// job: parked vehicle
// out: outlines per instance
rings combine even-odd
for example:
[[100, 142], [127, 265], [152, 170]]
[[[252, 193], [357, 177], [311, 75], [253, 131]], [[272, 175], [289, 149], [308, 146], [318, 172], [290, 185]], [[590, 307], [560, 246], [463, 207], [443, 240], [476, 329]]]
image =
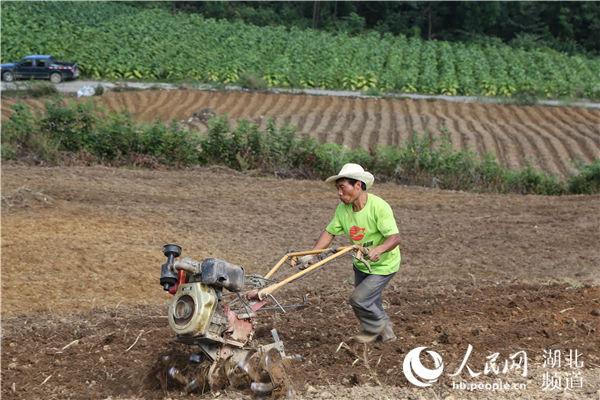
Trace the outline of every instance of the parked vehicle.
[[7, 82], [11, 82], [17, 79], [48, 79], [54, 83], [59, 83], [65, 80], [78, 78], [79, 74], [78, 66], [76, 62], [66, 62], [56, 61], [49, 55], [28, 55], [18, 62], [14, 63], [5, 63], [0, 66], [0, 72], [2, 80]]

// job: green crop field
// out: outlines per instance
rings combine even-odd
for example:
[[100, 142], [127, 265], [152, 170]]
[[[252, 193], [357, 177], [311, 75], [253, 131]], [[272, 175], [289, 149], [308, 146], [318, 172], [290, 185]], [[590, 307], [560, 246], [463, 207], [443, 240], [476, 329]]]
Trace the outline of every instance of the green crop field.
[[28, 54], [51, 54], [59, 59], [78, 62], [84, 77], [114, 79], [193, 80], [204, 82], [236, 83], [245, 72], [256, 72], [272, 87], [284, 87], [365, 90], [372, 88], [383, 91], [434, 94], [499, 96], [506, 97], [525, 92], [548, 98], [571, 97], [600, 98], [600, 60], [563, 54], [549, 49], [526, 51], [500, 45], [492, 46], [434, 41], [373, 33], [354, 36], [310, 30], [289, 29], [282, 27], [262, 27], [205, 19], [201, 15], [182, 13], [175, 15], [166, 10], [143, 10], [116, 2], [2, 2], [2, 62], [15, 61]]

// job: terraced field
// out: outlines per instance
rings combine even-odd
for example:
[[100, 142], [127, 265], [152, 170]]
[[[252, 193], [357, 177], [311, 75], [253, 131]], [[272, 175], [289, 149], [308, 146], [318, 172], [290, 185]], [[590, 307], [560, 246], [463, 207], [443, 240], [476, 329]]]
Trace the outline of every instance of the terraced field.
[[[317, 138], [321, 142], [332, 142], [350, 147], [400, 144], [411, 138], [414, 131], [421, 133], [427, 131], [434, 136], [440, 136], [443, 126], [447, 129], [450, 140], [457, 149], [473, 149], [480, 153], [491, 152], [508, 168], [522, 168], [529, 161], [531, 165], [560, 176], [575, 170], [571, 162], [580, 155], [587, 163], [600, 156], [600, 110], [570, 107], [528, 106], [382, 98], [348, 98], [325, 96], [235, 92], [217, 92], [193, 90], [148, 91], [108, 93], [100, 99], [107, 109], [115, 111], [125, 109], [144, 119], [187, 120], [197, 111], [208, 106], [219, 114], [227, 114], [232, 121], [242, 118], [254, 121], [264, 127], [269, 118], [274, 118], [277, 124], [296, 125], [300, 134]], [[2, 102], [2, 121], [7, 119], [15, 100], [9, 99]], [[24, 102], [36, 108], [42, 107], [44, 100], [30, 99]], [[205, 131], [206, 125], [194, 123], [193, 128]]]

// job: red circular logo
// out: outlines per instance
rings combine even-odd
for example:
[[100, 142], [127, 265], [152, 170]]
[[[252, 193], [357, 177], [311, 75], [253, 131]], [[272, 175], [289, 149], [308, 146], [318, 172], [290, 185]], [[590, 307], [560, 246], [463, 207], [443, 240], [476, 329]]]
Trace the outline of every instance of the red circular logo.
[[352, 226], [350, 229], [350, 236], [353, 241], [358, 241], [362, 240], [365, 235], [365, 232], [366, 228], [361, 228], [357, 226]]

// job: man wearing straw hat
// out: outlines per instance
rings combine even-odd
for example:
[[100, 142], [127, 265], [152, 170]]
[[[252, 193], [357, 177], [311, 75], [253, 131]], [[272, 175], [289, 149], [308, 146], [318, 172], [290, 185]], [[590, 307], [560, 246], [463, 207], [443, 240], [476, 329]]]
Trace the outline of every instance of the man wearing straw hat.
[[[385, 342], [396, 340], [390, 319], [383, 308], [382, 293], [385, 287], [399, 269], [401, 258], [399, 247], [400, 237], [392, 209], [387, 202], [377, 196], [366, 192], [374, 183], [374, 176], [357, 164], [349, 163], [344, 165], [338, 175], [327, 178], [325, 182], [334, 185], [341, 201], [336, 210], [333, 219], [319, 237], [313, 249], [316, 250], [328, 248], [336, 235], [346, 234], [353, 244], [361, 244], [368, 248], [367, 258], [369, 259], [372, 272], [361, 262], [355, 259], [353, 267], [355, 280], [355, 288], [350, 298], [350, 302], [356, 315], [362, 326], [362, 331], [353, 338], [360, 343], [368, 343], [376, 341], [380, 337]], [[301, 262], [310, 263], [313, 255], [302, 257]]]

